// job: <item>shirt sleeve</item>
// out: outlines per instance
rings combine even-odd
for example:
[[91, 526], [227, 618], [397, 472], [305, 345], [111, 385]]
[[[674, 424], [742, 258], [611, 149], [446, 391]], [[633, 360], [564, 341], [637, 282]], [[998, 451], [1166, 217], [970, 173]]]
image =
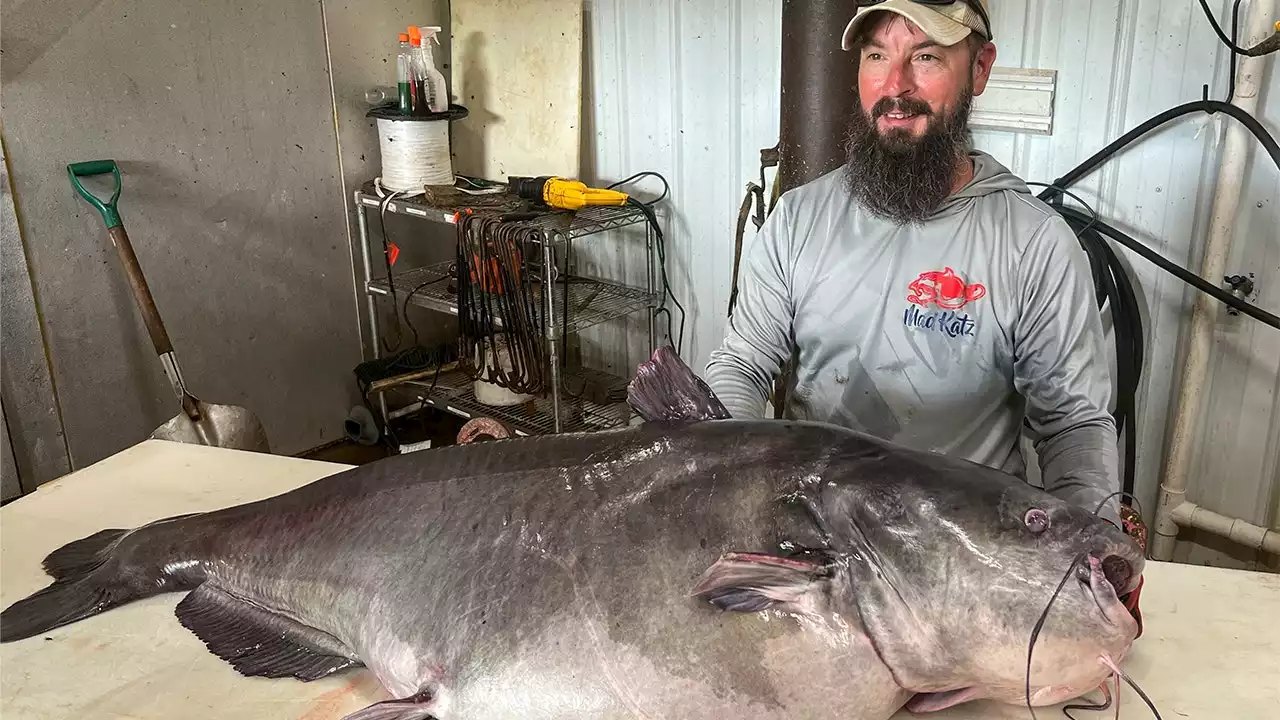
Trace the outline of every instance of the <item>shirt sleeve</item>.
[[791, 274], [790, 242], [791, 228], [788, 198], [784, 195], [754, 237], [750, 239], [741, 259], [737, 300], [727, 324], [722, 344], [711, 353], [705, 373], [707, 383], [733, 417], [742, 419], [763, 418], [774, 379], [791, 354], [793, 345], [793, 292], [790, 284]]
[[[1120, 489], [1118, 444], [1114, 417], [1108, 409], [1113, 392], [1100, 311], [1098, 309], [1088, 258], [1073, 232], [1061, 217], [1054, 215], [1040, 227], [1019, 264], [1021, 312], [1014, 328], [1014, 383], [1026, 401], [1026, 417], [1033, 437], [1046, 491], [1092, 512], [1108, 496]], [[1118, 498], [1111, 498], [1099, 515], [1119, 525]]]

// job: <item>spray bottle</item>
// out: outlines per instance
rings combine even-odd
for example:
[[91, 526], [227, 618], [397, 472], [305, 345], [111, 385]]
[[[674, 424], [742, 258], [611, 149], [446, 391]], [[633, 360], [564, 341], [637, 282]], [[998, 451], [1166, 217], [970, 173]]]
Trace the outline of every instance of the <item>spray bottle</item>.
[[445, 112], [449, 106], [448, 92], [445, 79], [441, 72], [436, 68], [431, 45], [432, 40], [439, 46], [438, 34], [443, 28], [436, 26], [419, 28], [422, 35], [421, 53], [424, 91], [424, 95], [429, 98], [429, 105], [431, 112]]
[[412, 114], [419, 115], [428, 114], [428, 100], [429, 90], [427, 86], [421, 46], [422, 40], [418, 26], [408, 26], [407, 31], [410, 47], [409, 51], [412, 103]]

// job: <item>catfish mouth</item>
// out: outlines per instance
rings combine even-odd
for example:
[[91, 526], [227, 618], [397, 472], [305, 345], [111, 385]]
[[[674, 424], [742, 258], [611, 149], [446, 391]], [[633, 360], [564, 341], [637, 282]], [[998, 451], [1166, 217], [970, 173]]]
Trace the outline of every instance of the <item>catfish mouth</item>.
[[1125, 593], [1133, 577], [1133, 568], [1128, 560], [1118, 555], [1109, 555], [1101, 561], [1101, 568], [1106, 580], [1113, 588], [1118, 597]]
[[1127, 625], [1126, 619], [1132, 621], [1120, 598], [1130, 591], [1135, 577], [1132, 563], [1125, 557], [1111, 553], [1100, 560], [1094, 555], [1089, 555], [1077, 568], [1077, 577], [1084, 589], [1091, 597], [1106, 622], [1111, 625]]
[[1096, 588], [1095, 583], [1100, 580], [1106, 583], [1118, 599], [1127, 593], [1134, 578], [1133, 567], [1129, 560], [1120, 555], [1110, 554], [1099, 561], [1096, 556], [1091, 555], [1087, 557], [1087, 561], [1077, 567], [1077, 576], [1082, 584]]

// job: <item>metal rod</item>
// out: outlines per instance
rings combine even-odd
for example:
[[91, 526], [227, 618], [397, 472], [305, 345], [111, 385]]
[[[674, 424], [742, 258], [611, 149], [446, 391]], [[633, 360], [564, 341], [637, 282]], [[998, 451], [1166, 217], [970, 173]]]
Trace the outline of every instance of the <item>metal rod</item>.
[[[363, 193], [358, 190], [354, 193], [357, 210], [358, 223], [360, 238], [360, 246], [364, 276], [362, 283], [367, 302], [371, 335], [372, 350], [374, 359], [381, 359], [380, 338], [380, 332], [377, 319], [377, 310], [374, 295], [369, 289], [369, 285], [372, 279], [372, 272], [366, 207], [362, 200]], [[385, 393], [379, 392], [378, 397], [379, 407], [385, 423], [389, 424], [390, 420], [388, 413]], [[392, 304], [396, 299], [392, 297]]]
[[572, 250], [572, 236], [565, 236], [565, 248], [564, 297], [562, 312], [562, 319], [561, 335], [563, 356], [562, 360], [567, 368], [568, 353], [569, 305], [569, 291]]
[[[544, 284], [544, 295], [546, 307], [546, 319], [545, 332], [548, 351], [553, 417], [553, 427], [556, 434], [561, 433], [560, 384], [559, 341], [554, 302], [554, 286], [556, 270], [552, 231], [544, 230], [543, 254]], [[567, 282], [565, 302], [567, 303]]]
[[646, 254], [647, 290], [649, 299], [648, 308], [648, 336], [649, 346], [647, 357], [652, 355], [656, 351], [655, 338], [655, 317], [657, 308], [654, 306], [655, 284], [654, 253], [654, 239], [653, 228], [645, 222], [646, 242]]

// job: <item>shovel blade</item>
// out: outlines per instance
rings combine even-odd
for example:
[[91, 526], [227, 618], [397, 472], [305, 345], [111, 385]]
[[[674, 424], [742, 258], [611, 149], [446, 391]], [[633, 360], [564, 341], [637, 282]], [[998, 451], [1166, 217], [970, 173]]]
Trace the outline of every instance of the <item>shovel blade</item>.
[[196, 401], [202, 419], [196, 424], [182, 411], [152, 432], [151, 438], [193, 444], [265, 453], [270, 453], [269, 445], [264, 428], [258, 418], [248, 410], [240, 406], [216, 404]]

